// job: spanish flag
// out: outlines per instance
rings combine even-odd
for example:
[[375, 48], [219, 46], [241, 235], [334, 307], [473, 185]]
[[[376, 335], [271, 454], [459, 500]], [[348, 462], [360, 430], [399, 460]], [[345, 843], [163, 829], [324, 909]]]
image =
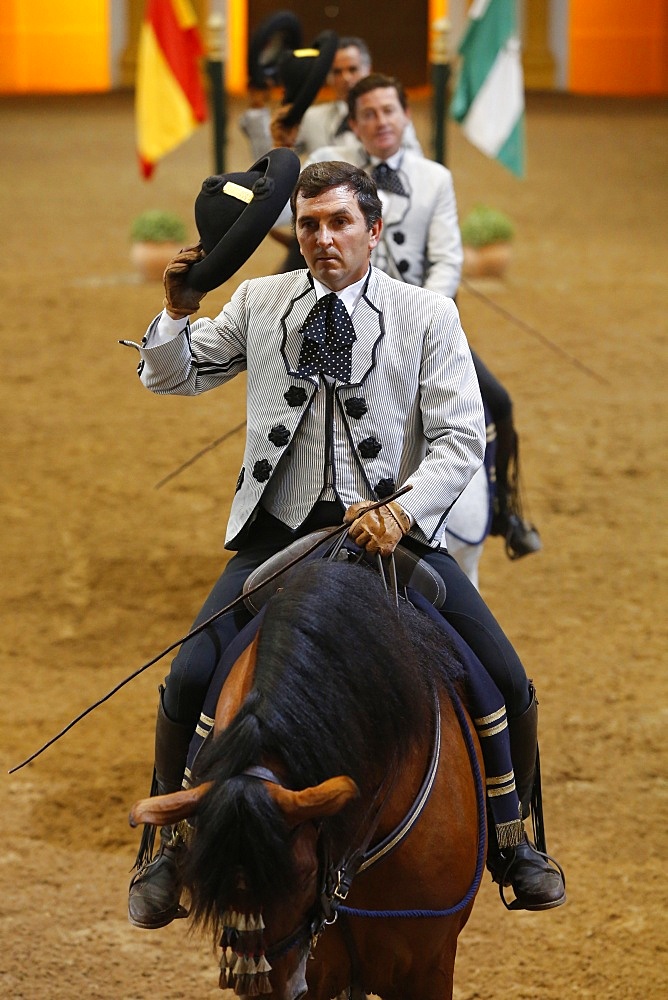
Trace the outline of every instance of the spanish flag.
[[189, 137], [199, 124], [207, 118], [206, 102], [198, 60], [204, 53], [197, 27], [197, 20], [189, 0], [147, 0], [139, 41], [135, 98], [137, 143], [142, 175], [147, 179], [151, 177], [157, 161]]

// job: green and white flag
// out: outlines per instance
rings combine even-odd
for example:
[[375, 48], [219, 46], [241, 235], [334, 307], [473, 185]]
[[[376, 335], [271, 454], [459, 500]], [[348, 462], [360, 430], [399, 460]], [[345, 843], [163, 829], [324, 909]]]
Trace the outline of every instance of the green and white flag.
[[459, 47], [462, 62], [456, 89], [451, 104], [450, 115], [460, 123], [467, 139], [488, 156], [497, 159], [517, 176], [524, 176], [524, 90], [516, 12], [516, 0], [475, 0], [469, 11], [469, 23]]

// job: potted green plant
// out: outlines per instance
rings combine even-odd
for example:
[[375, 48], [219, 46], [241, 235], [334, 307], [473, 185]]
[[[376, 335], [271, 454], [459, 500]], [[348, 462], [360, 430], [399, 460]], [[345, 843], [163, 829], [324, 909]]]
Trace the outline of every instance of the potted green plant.
[[494, 276], [502, 276], [505, 272], [512, 256], [511, 242], [514, 235], [514, 227], [509, 217], [501, 211], [478, 203], [463, 220], [460, 227], [464, 253], [463, 275], [467, 277]]
[[145, 281], [161, 281], [165, 267], [172, 257], [182, 249], [187, 240], [187, 227], [179, 216], [171, 212], [155, 209], [144, 212], [137, 216], [132, 223], [130, 233], [131, 245], [130, 260]]

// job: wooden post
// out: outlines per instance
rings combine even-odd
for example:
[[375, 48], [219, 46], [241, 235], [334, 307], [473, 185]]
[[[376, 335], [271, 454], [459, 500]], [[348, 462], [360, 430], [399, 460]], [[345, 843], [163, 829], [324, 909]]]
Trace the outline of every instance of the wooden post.
[[555, 75], [555, 62], [549, 47], [548, 35], [549, 15], [547, 0], [534, 0], [526, 6], [526, 34], [523, 50], [523, 69], [525, 88], [530, 89], [549, 90], [554, 89]]
[[207, 23], [208, 32], [207, 57], [206, 67], [210, 83], [209, 100], [212, 123], [214, 166], [214, 172], [219, 175], [225, 172], [226, 127], [227, 123], [226, 97], [224, 85], [225, 29], [226, 25], [224, 14], [212, 12]]
[[447, 119], [449, 100], [449, 82], [451, 71], [449, 56], [450, 19], [444, 17], [432, 22], [431, 49], [430, 56], [433, 93], [432, 98], [433, 116], [433, 137], [432, 142], [434, 160], [447, 166]]

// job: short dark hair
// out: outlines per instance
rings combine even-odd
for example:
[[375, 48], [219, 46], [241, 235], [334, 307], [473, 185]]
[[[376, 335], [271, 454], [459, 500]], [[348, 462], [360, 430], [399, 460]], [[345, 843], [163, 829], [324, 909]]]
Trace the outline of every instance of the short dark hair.
[[354, 47], [358, 49], [363, 60], [371, 67], [372, 61], [371, 54], [367, 44], [362, 38], [355, 36], [344, 36], [339, 38], [336, 51], [351, 47]]
[[400, 104], [405, 112], [408, 106], [407, 97], [403, 85], [397, 78], [378, 73], [372, 73], [357, 82], [351, 89], [348, 96], [348, 106], [350, 118], [356, 118], [356, 100], [364, 94], [380, 88], [395, 88]]
[[369, 229], [382, 218], [382, 205], [378, 195], [375, 182], [364, 170], [344, 161], [321, 161], [309, 165], [302, 170], [290, 199], [290, 204], [294, 220], [296, 220], [296, 203], [299, 193], [305, 198], [313, 198], [329, 188], [341, 186], [347, 187], [355, 197]]

